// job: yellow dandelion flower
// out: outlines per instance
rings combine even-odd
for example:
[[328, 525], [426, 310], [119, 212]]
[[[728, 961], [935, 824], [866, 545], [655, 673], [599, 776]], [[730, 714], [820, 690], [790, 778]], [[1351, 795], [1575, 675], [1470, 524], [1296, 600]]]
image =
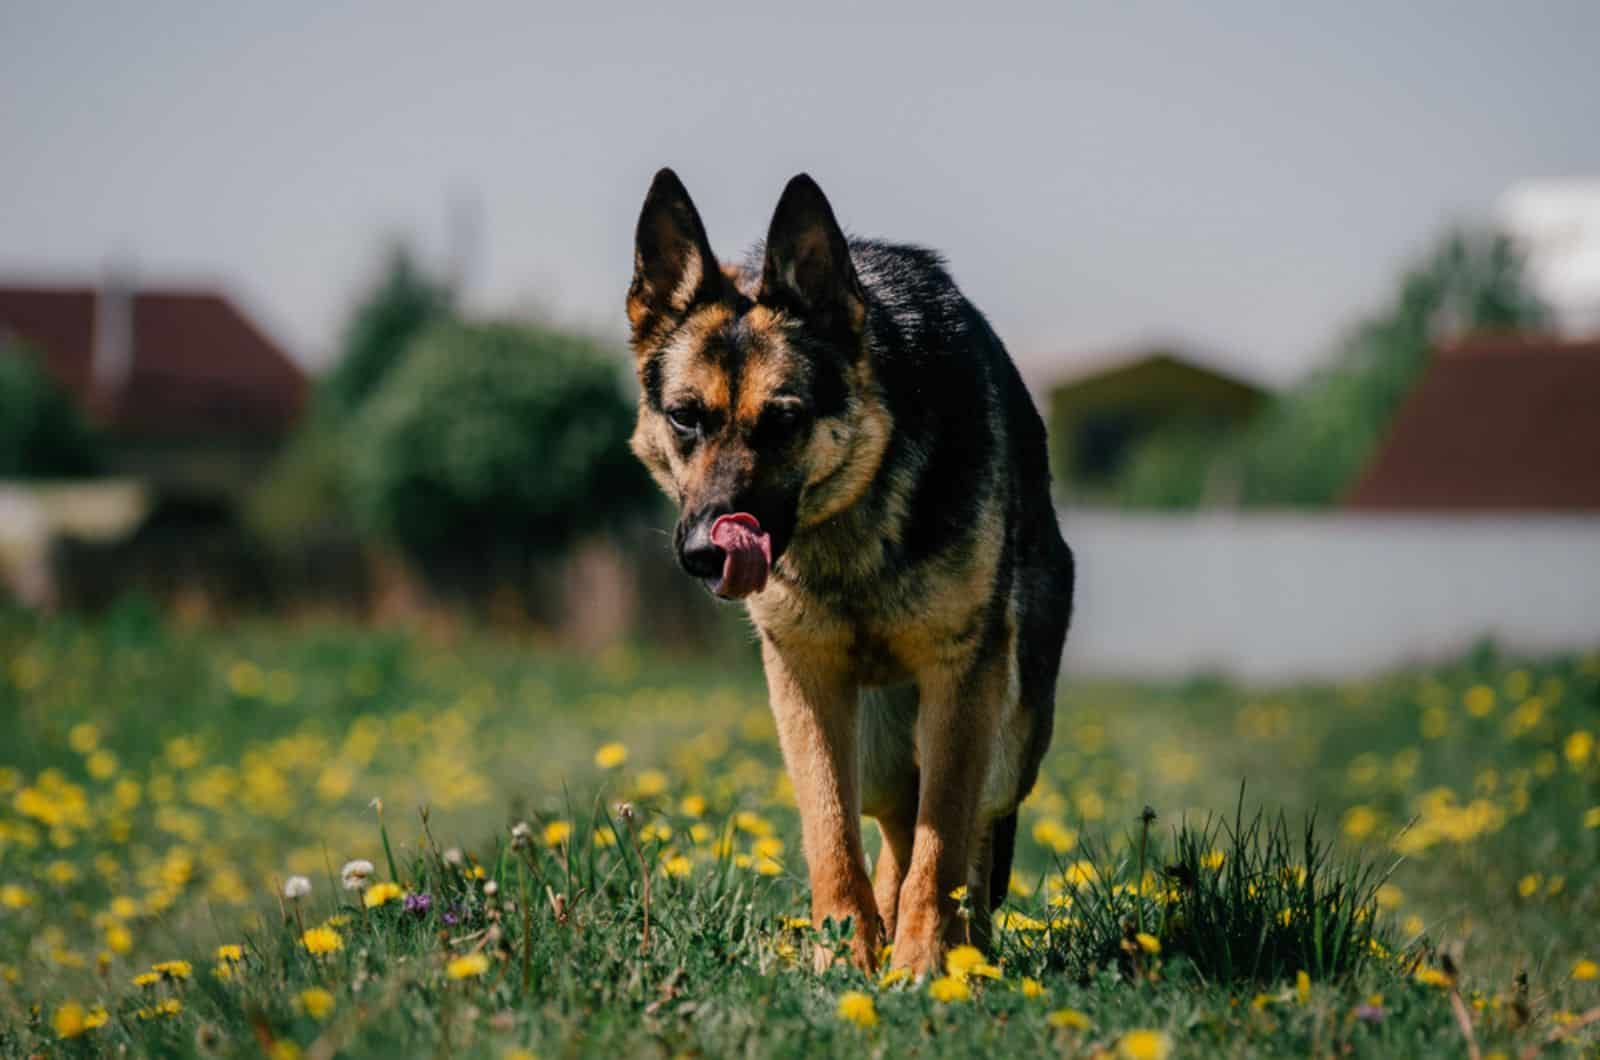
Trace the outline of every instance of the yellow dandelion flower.
[[848, 991], [840, 996], [837, 1005], [837, 1014], [840, 1019], [864, 1028], [877, 1026], [878, 1018], [872, 997], [864, 992], [856, 991]]
[[619, 742], [610, 742], [600, 747], [596, 752], [594, 758], [595, 764], [600, 768], [609, 770], [620, 766], [627, 760], [628, 754], [626, 746]]
[[737, 829], [759, 838], [771, 835], [774, 829], [770, 821], [758, 814], [748, 811], [741, 811], [735, 815], [734, 822]]
[[702, 795], [692, 794], [683, 798], [679, 805], [680, 812], [686, 816], [696, 818], [701, 817], [707, 811], [707, 801]]
[[131, 981], [135, 986], [142, 987], [147, 987], [152, 986], [159, 982], [162, 976], [155, 972], [145, 972], [134, 976]]
[[1094, 883], [1099, 879], [1099, 874], [1094, 864], [1089, 859], [1080, 859], [1066, 869], [1062, 875], [1062, 880], [1065, 885], [1081, 889]]
[[1542, 883], [1541, 877], [1537, 874], [1527, 874], [1519, 880], [1517, 890], [1520, 897], [1525, 898], [1531, 897], [1537, 893]]
[[1064, 1008], [1050, 1012], [1045, 1019], [1050, 1026], [1059, 1029], [1083, 1031], [1089, 1029], [1093, 1023], [1087, 1015], [1078, 1010], [1070, 1008]]
[[563, 820], [549, 822], [543, 829], [543, 838], [545, 845], [552, 847], [559, 846], [568, 841], [572, 833], [572, 826], [570, 822]]
[[756, 860], [754, 867], [756, 872], [760, 875], [770, 877], [780, 875], [783, 870], [782, 863], [772, 858], [768, 857]]
[[73, 725], [68, 734], [68, 743], [72, 750], [80, 754], [87, 754], [95, 750], [99, 743], [100, 735], [98, 728], [94, 724], [85, 722]]
[[296, 1043], [287, 1039], [279, 1039], [273, 1043], [268, 1052], [269, 1060], [301, 1060], [302, 1052]]
[[152, 965], [152, 970], [164, 977], [176, 980], [188, 980], [192, 974], [192, 966], [190, 962], [183, 960], [172, 960], [157, 963]]
[[1158, 938], [1148, 933], [1140, 932], [1135, 937], [1138, 947], [1148, 955], [1158, 955], [1161, 951], [1161, 944]]
[[1579, 768], [1586, 764], [1594, 751], [1595, 743], [1595, 736], [1588, 731], [1578, 730], [1569, 735], [1563, 746], [1563, 752], [1570, 765], [1574, 768]]
[[1045, 989], [1039, 981], [1030, 977], [1024, 977], [1020, 985], [1020, 991], [1025, 998], [1036, 999], [1045, 995]]
[[1124, 1060], [1164, 1060], [1171, 1055], [1172, 1045], [1170, 1037], [1162, 1031], [1139, 1029], [1127, 1032], [1117, 1042], [1117, 1055]]
[[963, 902], [967, 900], [969, 891], [967, 885], [961, 885], [949, 892], [949, 897], [958, 902]]
[[635, 793], [642, 798], [648, 798], [659, 795], [666, 791], [669, 785], [669, 779], [666, 774], [659, 770], [653, 769], [641, 771], [635, 780]]
[[945, 957], [945, 970], [949, 976], [963, 980], [978, 966], [984, 963], [983, 953], [976, 947], [971, 945], [961, 945], [950, 950]]
[[1345, 835], [1352, 840], [1360, 840], [1369, 836], [1377, 829], [1379, 822], [1378, 814], [1370, 807], [1365, 805], [1357, 805], [1349, 808], [1343, 816], [1342, 827]]
[[484, 954], [480, 952], [465, 955], [451, 959], [446, 966], [446, 976], [452, 980], [460, 980], [483, 975], [489, 968], [489, 958]]
[[1305, 970], [1297, 971], [1295, 991], [1298, 1002], [1303, 1005], [1309, 1002], [1311, 991], [1311, 983], [1309, 975]]
[[333, 1010], [336, 1004], [335, 996], [326, 989], [319, 987], [312, 987], [301, 991], [297, 999], [299, 1007], [308, 1015], [318, 1021], [324, 1020]]
[[0, 904], [9, 909], [18, 910], [25, 908], [34, 902], [34, 895], [23, 887], [13, 883], [0, 886]]
[[880, 977], [879, 984], [880, 988], [888, 988], [911, 979], [911, 972], [907, 967], [889, 969]]
[[1047, 925], [1042, 921], [1012, 909], [1004, 909], [995, 918], [995, 926], [1004, 931], [1034, 932], [1046, 930]]
[[681, 854], [670, 857], [663, 862], [663, 869], [669, 877], [680, 879], [689, 877], [692, 873], [692, 864], [689, 858]]
[[107, 780], [117, 772], [118, 762], [116, 755], [109, 750], [99, 749], [90, 754], [85, 761], [86, 770], [93, 779], [102, 781]]
[[1443, 970], [1426, 966], [1419, 969], [1415, 974], [1416, 980], [1426, 985], [1447, 989], [1454, 985], [1454, 978]]
[[390, 902], [399, 900], [403, 897], [405, 892], [396, 882], [381, 882], [368, 886], [363, 895], [363, 903], [366, 908], [378, 908]]
[[1468, 713], [1474, 717], [1480, 718], [1485, 717], [1494, 711], [1496, 704], [1496, 694], [1493, 688], [1480, 684], [1472, 687], [1464, 694], [1463, 703]]
[[1226, 858], [1225, 852], [1219, 849], [1212, 849], [1200, 858], [1200, 867], [1210, 871], [1219, 871], [1224, 865]]
[[1584, 958], [1575, 962], [1571, 969], [1570, 978], [1577, 981], [1592, 981], [1600, 977], [1600, 964], [1591, 959]]
[[1031, 834], [1036, 842], [1058, 854], [1066, 853], [1076, 845], [1078, 838], [1077, 832], [1054, 818], [1045, 818], [1035, 823]]
[[343, 940], [339, 933], [331, 927], [322, 926], [307, 929], [302, 936], [301, 942], [305, 949], [313, 955], [321, 955], [334, 952], [343, 948]]
[[53, 1027], [58, 1038], [63, 1039], [75, 1038], [85, 1033], [89, 1028], [87, 1022], [87, 1010], [76, 1001], [64, 1003], [56, 1009], [52, 1022]]
[[133, 943], [132, 933], [122, 924], [114, 921], [106, 925], [104, 932], [107, 947], [112, 951], [119, 954], [126, 954], [131, 950]]
[[1600, 829], [1600, 804], [1585, 811], [1583, 822], [1586, 829]]
[[971, 999], [971, 991], [964, 979], [953, 976], [945, 976], [934, 979], [930, 984], [928, 993], [936, 1001], [943, 1003], [965, 1002]]
[[218, 947], [215, 952], [216, 959], [223, 961], [236, 962], [243, 959], [243, 950], [241, 944], [225, 944]]

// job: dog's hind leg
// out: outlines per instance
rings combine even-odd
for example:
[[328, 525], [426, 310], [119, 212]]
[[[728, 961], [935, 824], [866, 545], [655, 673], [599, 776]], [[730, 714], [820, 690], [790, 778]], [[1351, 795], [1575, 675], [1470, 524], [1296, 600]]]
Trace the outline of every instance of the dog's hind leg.
[[1003, 654], [981, 659], [964, 673], [940, 668], [919, 678], [921, 697], [916, 728], [916, 742], [920, 769], [918, 811], [912, 858], [899, 898], [892, 964], [918, 974], [937, 973], [947, 945], [966, 941], [965, 925], [959, 920], [954, 890], [969, 883], [973, 859], [981, 850], [979, 803], [989, 756], [998, 731], [1000, 708], [1006, 695], [1008, 663]]
[[909, 684], [891, 688], [876, 688], [864, 691], [861, 697], [860, 752], [863, 812], [876, 819], [882, 840], [874, 868], [873, 891], [886, 938], [893, 939], [897, 921], [899, 893], [911, 861], [917, 816], [918, 782], [914, 737], [918, 698], [915, 685]]

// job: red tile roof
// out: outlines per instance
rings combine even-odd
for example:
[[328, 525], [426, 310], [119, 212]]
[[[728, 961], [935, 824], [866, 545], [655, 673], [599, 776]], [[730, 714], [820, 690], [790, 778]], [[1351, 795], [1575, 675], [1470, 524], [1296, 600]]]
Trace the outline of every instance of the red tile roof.
[[1348, 508], [1363, 510], [1600, 510], [1600, 340], [1570, 341], [1538, 336], [1495, 335], [1474, 337], [1436, 351], [1431, 364], [1398, 413], [1388, 433], [1345, 502]]
[[97, 391], [93, 370], [98, 292], [89, 287], [59, 288], [0, 286], [0, 335], [14, 334], [43, 354], [46, 370], [104, 425], [116, 434], [155, 437], [278, 435], [286, 432], [304, 406], [309, 383], [297, 365], [223, 296], [204, 291], [139, 291], [131, 296], [131, 361], [125, 383], [114, 393]]

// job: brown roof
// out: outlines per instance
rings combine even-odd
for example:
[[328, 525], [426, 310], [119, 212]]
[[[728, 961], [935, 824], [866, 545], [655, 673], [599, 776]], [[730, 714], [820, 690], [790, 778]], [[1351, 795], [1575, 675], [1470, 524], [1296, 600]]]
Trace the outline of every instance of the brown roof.
[[0, 286], [0, 337], [12, 333], [43, 354], [46, 370], [107, 428], [124, 435], [166, 436], [283, 434], [306, 402], [308, 383], [298, 366], [223, 296], [205, 291], [138, 291], [131, 296], [131, 359], [125, 382], [115, 393], [97, 391], [93, 373], [98, 292], [92, 288]]
[[1388, 434], [1347, 499], [1347, 508], [1370, 510], [1600, 510], [1600, 339], [1578, 342], [1535, 336], [1496, 335], [1474, 337], [1437, 351], [1423, 377], [1402, 406]]

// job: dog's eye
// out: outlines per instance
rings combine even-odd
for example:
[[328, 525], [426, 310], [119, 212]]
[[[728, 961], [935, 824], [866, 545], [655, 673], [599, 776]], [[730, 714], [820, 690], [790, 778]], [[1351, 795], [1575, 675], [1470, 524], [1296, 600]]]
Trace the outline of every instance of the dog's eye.
[[785, 402], [768, 406], [763, 412], [757, 426], [753, 440], [758, 446], [769, 447], [785, 444], [795, 437], [805, 420], [805, 409], [797, 403]]
[[703, 414], [698, 408], [691, 406], [686, 406], [678, 408], [671, 409], [666, 412], [669, 423], [676, 433], [687, 438], [695, 435], [699, 430], [703, 422]]

